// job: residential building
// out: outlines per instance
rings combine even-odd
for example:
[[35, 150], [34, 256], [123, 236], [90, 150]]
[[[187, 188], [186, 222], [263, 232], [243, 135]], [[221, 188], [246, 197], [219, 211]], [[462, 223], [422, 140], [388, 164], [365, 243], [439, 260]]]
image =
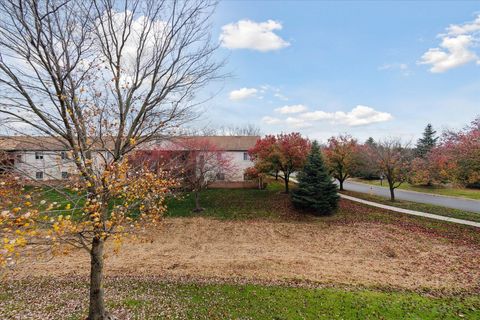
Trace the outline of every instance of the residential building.
[[[31, 180], [63, 180], [76, 173], [75, 165], [71, 157], [71, 153], [60, 140], [53, 137], [29, 136], [2, 136], [0, 140], [0, 151], [4, 154], [0, 171], [10, 168], [24, 177]], [[201, 158], [201, 153], [220, 152], [231, 160], [233, 171], [226, 176], [219, 173], [217, 180], [244, 181], [244, 170], [253, 165], [247, 151], [254, 146], [259, 137], [255, 136], [211, 136], [191, 137], [177, 137], [156, 142], [150, 142], [146, 145], [140, 146], [136, 149], [148, 152], [154, 150], [170, 151], [175, 152], [181, 151], [186, 152], [196, 150]], [[105, 150], [95, 150], [97, 163], [109, 158], [109, 152]]]

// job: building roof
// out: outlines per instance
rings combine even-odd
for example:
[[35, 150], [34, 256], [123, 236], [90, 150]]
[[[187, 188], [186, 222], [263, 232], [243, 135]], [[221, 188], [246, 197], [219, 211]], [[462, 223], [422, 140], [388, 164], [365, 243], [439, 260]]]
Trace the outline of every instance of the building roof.
[[[48, 136], [0, 136], [0, 150], [9, 151], [50, 151], [67, 150], [66, 146], [61, 142], [61, 138], [57, 138]], [[210, 144], [214, 145], [218, 150], [229, 151], [246, 151], [254, 146], [260, 137], [258, 136], [185, 136], [168, 139], [169, 142], [178, 145], [185, 145], [185, 142], [190, 142], [198, 140], [206, 141]], [[150, 147], [146, 149], [155, 148], [157, 144], [154, 142], [149, 142]], [[163, 148], [168, 150], [168, 145], [164, 145]], [[163, 141], [158, 143], [162, 144]]]
[[61, 138], [57, 138], [48, 136], [0, 136], [0, 150], [9, 151], [44, 151], [65, 150], [67, 149], [63, 143], [61, 142]]
[[261, 137], [257, 136], [190, 136], [186, 137], [182, 137], [177, 139], [186, 140], [201, 140], [206, 141], [212, 145], [214, 145], [218, 150], [229, 151], [246, 151], [254, 146], [259, 138]]

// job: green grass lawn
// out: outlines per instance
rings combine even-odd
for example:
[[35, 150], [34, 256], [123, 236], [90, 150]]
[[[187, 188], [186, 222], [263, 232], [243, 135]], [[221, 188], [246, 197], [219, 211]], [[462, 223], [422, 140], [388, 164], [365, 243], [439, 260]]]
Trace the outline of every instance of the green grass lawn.
[[[382, 223], [388, 225], [408, 225], [414, 228], [420, 228], [436, 233], [440, 236], [458, 239], [466, 239], [480, 244], [480, 233], [477, 228], [464, 226], [437, 220], [388, 211], [346, 200], [341, 200], [337, 211], [331, 215], [316, 217], [299, 211], [293, 208], [288, 195], [284, 194], [281, 184], [273, 181], [266, 190], [236, 189], [211, 189], [201, 192], [201, 204], [205, 211], [198, 213], [192, 212], [195, 206], [193, 195], [188, 194], [179, 199], [169, 199], [167, 217], [195, 217], [199, 216], [231, 220], [267, 219], [288, 222], [305, 221], [322, 225], [335, 224], [352, 224], [365, 222], [372, 223]], [[350, 192], [344, 193], [368, 200], [409, 209], [423, 211], [452, 217], [480, 222], [480, 214], [430, 205], [426, 205], [403, 201], [392, 202], [383, 198]]]
[[[118, 278], [107, 280], [105, 288], [107, 297], [107, 309], [121, 319], [128, 313], [128, 319], [460, 319], [480, 319], [480, 295], [470, 295], [459, 297], [446, 296], [442, 297], [427, 296], [411, 292], [391, 292], [349, 288], [300, 288], [279, 286], [179, 283], [166, 283], [153, 279], [131, 279]], [[87, 290], [86, 281], [71, 279], [54, 282], [46, 280], [35, 280], [9, 283], [0, 289], [0, 318], [5, 319], [15, 318], [38, 319], [46, 317], [54, 319], [84, 319], [86, 304]]]
[[[443, 233], [451, 233], [471, 236], [480, 241], [480, 233], [470, 230], [458, 225], [399, 213], [394, 213], [344, 200], [340, 202], [339, 209], [333, 215], [317, 217], [299, 212], [292, 207], [289, 196], [283, 192], [284, 188], [281, 181], [271, 181], [266, 190], [248, 189], [208, 189], [201, 192], [200, 197], [200, 202], [205, 211], [199, 213], [193, 212], [194, 206], [194, 195], [189, 193], [173, 198], [169, 198], [166, 202], [168, 209], [165, 217], [192, 217], [201, 216], [219, 219], [241, 220], [256, 219], [263, 219], [287, 221], [293, 222], [298, 220], [309, 221], [313, 223], [343, 223], [370, 222], [394, 224], [407, 222], [427, 228], [432, 228]], [[480, 214], [426, 204], [422, 204], [398, 200], [393, 203], [385, 198], [346, 191], [345, 193], [368, 200], [413, 210], [421, 211], [463, 219], [480, 222]], [[52, 215], [73, 213], [62, 210], [69, 201], [57, 191], [49, 189], [40, 189], [36, 192], [37, 200], [44, 199], [48, 202], [58, 202], [59, 208], [48, 214]], [[73, 218], [82, 213], [78, 210], [73, 214]]]
[[449, 217], [468, 220], [478, 222], [480, 222], [480, 213], [471, 212], [439, 206], [428, 204], [419, 203], [402, 200], [396, 200], [392, 202], [388, 199], [380, 196], [361, 193], [350, 191], [343, 191], [342, 193], [366, 200], [383, 204], [401, 208], [435, 214]]
[[[424, 186], [412, 185], [408, 183], [404, 183], [398, 188], [405, 190], [421, 192], [434, 194], [446, 196], [450, 196], [467, 198], [476, 200], [480, 200], [480, 190], [478, 189], [457, 188], [438, 185], [432, 186]], [[353, 181], [379, 186], [381, 186], [380, 180], [367, 180], [354, 178]], [[384, 179], [383, 183], [383, 187], [388, 187], [388, 184]]]
[[268, 184], [266, 190], [250, 189], [209, 189], [205, 190], [200, 193], [200, 204], [204, 210], [200, 213], [194, 213], [195, 202], [193, 193], [188, 193], [177, 198], [172, 198], [168, 199], [167, 204], [168, 209], [167, 216], [174, 217], [185, 217], [197, 215], [214, 217], [224, 219], [241, 219], [264, 218], [278, 218], [280, 210], [284, 212], [290, 210], [288, 198], [283, 192], [283, 185], [279, 182], [273, 182]]
[[[121, 319], [420, 319], [480, 319], [480, 296], [475, 292], [465, 293], [458, 297], [436, 293], [426, 290], [427, 294], [409, 291], [391, 291], [375, 288], [356, 288], [337, 285], [327, 288], [297, 288], [290, 285], [269, 285], [237, 284], [235, 279], [228, 280], [229, 284], [212, 283], [207, 279], [201, 284], [186, 281], [166, 283], [157, 279], [119, 277], [107, 279], [105, 287], [108, 309]], [[386, 211], [343, 200], [337, 212], [331, 216], [315, 217], [302, 214], [292, 207], [288, 196], [283, 193], [282, 184], [273, 182], [266, 190], [233, 189], [206, 189], [201, 195], [201, 203], [205, 210], [200, 213], [193, 213], [194, 197], [188, 194], [176, 199], [169, 199], [167, 217], [183, 217], [204, 216], [219, 219], [266, 219], [294, 223], [298, 220], [307, 221], [322, 227], [333, 227], [337, 224], [381, 223], [388, 227], [408, 228], [414, 237], [416, 232], [425, 232], [432, 236], [442, 237], [447, 241], [456, 241], [480, 244], [480, 234], [477, 229], [443, 222]], [[85, 319], [88, 291], [86, 279], [80, 278], [32, 279], [10, 281], [4, 280], [0, 285], [0, 319], [20, 318], [25, 319]], [[41, 197], [64, 204], [65, 200], [55, 191], [42, 191]], [[410, 204], [409, 209], [422, 210], [415, 204]], [[388, 204], [392, 204], [388, 200], [382, 199]], [[395, 204], [405, 205], [403, 201]]]

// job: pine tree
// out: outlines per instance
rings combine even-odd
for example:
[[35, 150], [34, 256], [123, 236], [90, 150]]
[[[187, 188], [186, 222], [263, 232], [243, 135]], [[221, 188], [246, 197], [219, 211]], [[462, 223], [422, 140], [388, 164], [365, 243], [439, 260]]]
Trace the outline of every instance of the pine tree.
[[365, 142], [365, 145], [370, 146], [376, 145], [375, 144], [375, 139], [374, 141], [373, 137], [369, 137]]
[[292, 203], [297, 208], [310, 211], [317, 215], [328, 214], [337, 208], [339, 197], [337, 193], [337, 187], [334, 183], [325, 166], [318, 143], [315, 140], [313, 143], [305, 165], [302, 171], [299, 172], [298, 179], [298, 187], [292, 191]]
[[421, 158], [425, 158], [425, 157], [429, 152], [431, 149], [435, 147], [438, 139], [438, 137], [436, 137], [436, 132], [433, 128], [431, 124], [428, 124], [425, 129], [423, 133], [423, 137], [421, 138], [417, 141], [416, 150], [416, 156]]

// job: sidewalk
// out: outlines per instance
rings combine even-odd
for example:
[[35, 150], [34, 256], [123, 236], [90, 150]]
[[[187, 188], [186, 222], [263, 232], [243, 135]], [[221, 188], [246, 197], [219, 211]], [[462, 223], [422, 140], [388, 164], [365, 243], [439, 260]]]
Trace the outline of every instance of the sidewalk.
[[454, 218], [438, 215], [417, 211], [400, 208], [381, 204], [342, 194], [339, 194], [341, 198], [347, 199], [353, 201], [372, 206], [392, 211], [402, 213], [418, 216], [439, 220], [476, 227], [480, 229], [480, 223], [467, 220], [460, 219]]

